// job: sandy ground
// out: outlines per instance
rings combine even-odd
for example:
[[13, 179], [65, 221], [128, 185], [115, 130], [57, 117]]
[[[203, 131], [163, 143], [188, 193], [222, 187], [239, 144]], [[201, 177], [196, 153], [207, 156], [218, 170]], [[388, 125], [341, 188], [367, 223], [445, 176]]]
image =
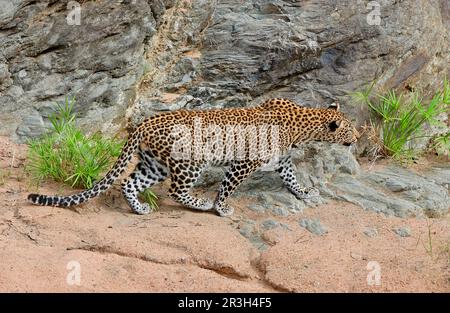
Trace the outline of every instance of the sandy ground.
[[[26, 202], [27, 193], [36, 191], [23, 169], [27, 149], [0, 137], [0, 291], [52, 292], [113, 291], [136, 292], [413, 292], [450, 292], [450, 218], [430, 219], [400, 219], [370, 212], [344, 202], [334, 202], [287, 217], [272, 216], [268, 213], [257, 213], [245, 208], [248, 204], [234, 198], [229, 202], [237, 210], [232, 218], [221, 218], [211, 213], [194, 212], [177, 205], [166, 197], [164, 185], [155, 189], [160, 198], [160, 211], [146, 216], [139, 216], [131, 213], [121, 196], [118, 184], [104, 195], [74, 209], [32, 206]], [[270, 247], [264, 251], [257, 250], [238, 230], [241, 221], [247, 219], [255, 220], [258, 225], [269, 218], [287, 225], [260, 232]], [[300, 227], [298, 221], [303, 218], [318, 218], [329, 230], [324, 236], [317, 236]], [[74, 191], [55, 183], [46, 183], [39, 188], [39, 192], [69, 194]], [[407, 226], [411, 231], [411, 237], [399, 237], [392, 228]], [[368, 228], [375, 228], [379, 234], [372, 238], [363, 233]], [[369, 285], [367, 281], [381, 284]]]

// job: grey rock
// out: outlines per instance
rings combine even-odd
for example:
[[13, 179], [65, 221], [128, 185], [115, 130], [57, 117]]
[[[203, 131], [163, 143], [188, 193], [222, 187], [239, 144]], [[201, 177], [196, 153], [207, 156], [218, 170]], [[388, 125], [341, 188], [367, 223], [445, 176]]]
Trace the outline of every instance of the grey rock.
[[264, 251], [268, 249], [269, 247], [269, 245], [259, 236], [254, 236], [250, 238], [249, 239], [249, 240], [254, 247], [261, 251]]
[[252, 220], [248, 220], [248, 219], [240, 222], [238, 226], [239, 232], [241, 235], [247, 238], [250, 238], [252, 235], [255, 229], [255, 226], [256, 222]]
[[393, 231], [398, 235], [401, 237], [410, 237], [411, 235], [411, 231], [409, 227], [401, 227], [399, 228], [394, 228]]
[[[196, 99], [195, 104], [203, 108], [241, 106], [258, 103], [266, 97], [279, 96], [291, 98], [307, 106], [323, 106], [334, 100], [341, 100], [345, 112], [361, 121], [367, 117], [368, 112], [350, 103], [346, 94], [375, 79], [379, 82], [376, 87], [382, 89], [395, 88], [410, 80], [418, 88], [436, 86], [440, 81], [419, 79], [423, 76], [443, 77], [448, 71], [450, 44], [447, 39], [450, 31], [447, 21], [450, 11], [442, 0], [428, 1], [419, 7], [410, 0], [400, 7], [395, 3], [383, 3], [382, 25], [369, 25], [367, 21], [369, 11], [364, 3], [352, 1], [331, 2], [320, 0], [314, 5], [300, 5], [291, 1], [272, 0], [243, 2], [239, 0], [219, 1], [200, 0], [191, 3], [169, 0], [158, 0], [123, 2], [90, 1], [82, 4], [81, 25], [72, 26], [67, 23], [67, 1], [54, 1], [2, 0], [0, 16], [0, 44], [4, 58], [0, 57], [0, 75], [3, 79], [0, 88], [0, 99], [13, 87], [21, 87], [26, 93], [3, 102], [3, 110], [13, 111], [10, 116], [0, 114], [0, 120], [5, 130], [17, 129], [21, 124], [28, 108], [40, 108], [42, 101], [61, 101], [66, 94], [75, 95], [79, 102], [76, 109], [83, 115], [87, 128], [99, 128], [99, 123], [89, 123], [88, 112], [95, 111], [97, 121], [118, 123], [117, 117], [122, 117], [129, 103], [133, 112], [141, 101], [159, 109], [160, 103], [150, 99], [161, 98], [167, 92], [190, 96]], [[355, 167], [345, 162], [339, 167], [342, 172], [355, 174]], [[40, 131], [29, 134], [22, 128], [21, 134], [12, 134], [17, 139], [33, 136]], [[328, 172], [335, 172], [334, 165], [326, 162], [323, 167]], [[53, 84], [54, 74], [61, 75], [60, 83]], [[443, 19], [436, 19], [434, 13], [438, 10]], [[117, 107], [113, 113], [104, 114], [111, 107]], [[86, 71], [86, 75], [79, 77], [77, 71]], [[322, 16], [319, 24], [316, 16]]]
[[197, 181], [195, 185], [195, 186], [200, 187], [204, 187], [212, 189], [217, 189], [217, 184], [218, 184], [223, 180], [224, 176], [224, 168], [218, 167], [211, 167], [204, 171], [204, 172]]
[[333, 187], [338, 190], [337, 194], [338, 198], [348, 201], [360, 206], [365, 209], [386, 214], [387, 215], [403, 217], [413, 216], [417, 216], [422, 213], [421, 208], [413, 203], [397, 198], [393, 198], [378, 190], [377, 188], [354, 177], [346, 175], [342, 175], [335, 178], [332, 183]]
[[410, 190], [418, 189], [420, 188], [416, 185], [408, 183], [403, 181], [395, 180], [388, 178], [385, 183], [385, 185], [390, 191], [395, 192], [400, 192]]
[[328, 231], [320, 222], [319, 220], [307, 219], [303, 219], [299, 221], [299, 225], [304, 228], [306, 229], [313, 234], [321, 236], [327, 233]]
[[327, 202], [326, 196], [333, 196], [334, 192], [324, 183], [335, 175], [346, 173], [351, 173], [356, 174], [360, 172], [359, 165], [352, 153], [347, 148], [337, 145], [332, 145], [321, 143], [312, 143], [303, 145], [299, 149], [292, 151], [292, 159], [297, 168], [297, 179], [300, 185], [304, 187], [310, 187], [314, 186], [319, 189], [320, 193], [319, 197], [301, 200], [297, 199], [287, 191], [277, 173], [275, 172], [265, 172], [256, 178], [243, 183], [242, 190], [262, 190], [266, 191], [263, 197], [257, 200], [265, 203], [284, 207], [289, 211], [295, 213], [301, 212], [307, 206], [316, 206]]
[[266, 219], [268, 220], [264, 220], [261, 224], [263, 230], [270, 230], [279, 227], [283, 228], [285, 230], [291, 231], [291, 230], [288, 225], [285, 224], [271, 219]]
[[20, 6], [23, 1], [17, 0], [0, 0], [0, 6], [2, 9], [0, 12], [0, 27], [2, 27], [11, 21], [16, 13]]
[[246, 220], [240, 221], [238, 228], [240, 234], [249, 240], [252, 245], [259, 250], [263, 251], [267, 249], [268, 247], [267, 243], [262, 239], [259, 233], [255, 227], [256, 226], [256, 222], [252, 220]]
[[251, 237], [253, 228], [249, 226], [245, 226], [239, 229], [239, 233], [243, 236], [247, 238], [250, 238]]
[[262, 213], [266, 211], [266, 208], [264, 206], [257, 204], [250, 204], [248, 208], [253, 211], [260, 213]]
[[289, 215], [289, 212], [296, 213], [302, 212], [303, 208], [306, 206], [304, 201], [299, 200], [294, 197], [291, 193], [285, 190], [278, 192], [256, 192], [257, 197], [256, 200], [259, 205], [265, 208], [266, 211], [270, 211], [272, 214], [285, 217]]
[[262, 228], [265, 230], [269, 230], [277, 227], [280, 226], [280, 223], [276, 221], [269, 219], [262, 222]]
[[285, 208], [281, 207], [275, 207], [271, 209], [271, 211], [274, 215], [281, 216], [285, 217], [289, 215], [289, 213]]
[[[297, 169], [297, 179], [302, 186], [316, 186], [320, 192], [320, 196], [316, 198], [298, 200], [287, 190], [276, 172], [260, 172], [251, 177], [238, 188], [237, 196], [246, 198], [250, 195], [257, 196], [250, 209], [259, 212], [268, 212], [281, 216], [287, 216], [287, 212], [296, 213], [301, 212], [306, 207], [313, 207], [325, 203], [330, 199], [344, 200], [355, 204], [365, 209], [391, 216], [406, 217], [422, 216], [439, 217], [447, 214], [450, 204], [450, 199], [447, 186], [450, 175], [450, 170], [445, 168], [432, 169], [422, 175], [398, 166], [388, 166], [379, 170], [366, 172], [361, 170], [352, 153], [346, 148], [335, 145], [329, 145], [321, 143], [314, 143], [303, 146], [299, 149], [292, 152], [292, 157]], [[224, 172], [215, 170], [206, 173], [202, 182], [202, 186], [211, 186], [221, 180]]]
[[11, 79], [11, 75], [8, 68], [7, 64], [3, 63], [0, 63], [0, 91], [2, 91], [6, 89], [12, 85], [13, 84], [13, 80]]
[[188, 103], [194, 99], [195, 98], [189, 95], [183, 95], [178, 98], [174, 101], [167, 103], [168, 102], [163, 102], [156, 100], [157, 101], [152, 101], [148, 104], [147, 104], [152, 110], [159, 111], [172, 111], [181, 109], [186, 107]]
[[196, 68], [198, 65], [198, 60], [194, 58], [190, 57], [182, 57], [175, 65], [172, 70], [169, 74], [170, 79], [165, 89], [168, 92], [178, 91], [181, 88], [189, 88], [191, 83], [196, 77]]
[[371, 238], [373, 238], [377, 236], [378, 236], [378, 232], [376, 228], [366, 228], [363, 232], [365, 235]]
[[[374, 182], [386, 186], [389, 190], [398, 194], [399, 201], [397, 201], [397, 205], [406, 205], [406, 201], [412, 203], [420, 208], [423, 213], [430, 217], [438, 217], [447, 214], [450, 207], [450, 198], [448, 190], [445, 186], [445, 183], [440, 184], [436, 182], [433, 175], [422, 174], [420, 175], [416, 173], [397, 166], [390, 166], [376, 172], [371, 173], [364, 178], [367, 182]], [[450, 171], [441, 170], [450, 176]], [[446, 176], [441, 174], [441, 179]], [[436, 173], [433, 169], [430, 173]]]
[[277, 173], [272, 171], [266, 172], [258, 171], [253, 174], [239, 186], [239, 192], [247, 192], [256, 190], [261, 191], [266, 193], [269, 192], [278, 192], [283, 189], [283, 184], [281, 179]]
[[256, 221], [252, 219], [244, 219], [243, 218], [242, 223], [249, 225], [254, 225], [252, 226], [256, 225]]
[[[77, 101], [75, 109], [80, 117], [79, 123], [87, 130], [100, 130], [112, 133], [117, 131], [119, 127], [101, 127], [119, 117], [123, 117], [127, 106], [136, 96], [136, 86], [142, 74], [143, 54], [146, 38], [153, 36], [151, 30], [157, 27], [149, 1], [134, 1], [129, 3], [92, 1], [83, 4], [80, 25], [69, 25], [66, 19], [68, 14], [67, 1], [31, 1], [23, 0], [5, 1], [0, 2], [0, 45], [2, 49], [0, 56], [0, 99], [9, 94], [8, 100], [0, 108], [0, 123], [6, 125], [0, 129], [0, 135], [8, 135], [20, 141], [43, 134], [48, 123], [48, 115], [34, 116], [50, 103], [64, 101], [65, 96], [75, 96]], [[21, 88], [25, 92], [20, 94], [9, 92], [13, 88]], [[34, 109], [32, 126], [27, 115]]]
[[[282, 212], [278, 215], [284, 216], [288, 216], [288, 211], [290, 212], [297, 213], [302, 212], [305, 207], [305, 202], [298, 199], [288, 191], [286, 190], [281, 191], [283, 192], [274, 193], [270, 193], [271, 199], [272, 199], [272, 203], [278, 203]], [[276, 214], [275, 211], [274, 214]]]
[[259, 250], [263, 251], [267, 249], [269, 247], [266, 242], [262, 239], [260, 235], [252, 232], [247, 232], [242, 229], [239, 230], [239, 231], [241, 235], [248, 239], [253, 246]]
[[445, 188], [449, 189], [450, 187], [450, 166], [446, 166], [448, 167], [435, 167], [429, 170], [429, 172], [425, 173], [426, 178], [427, 177], [431, 177], [435, 183], [440, 185]]
[[428, 173], [420, 175], [410, 170], [397, 166], [388, 166], [377, 171], [365, 173], [357, 176], [341, 175], [336, 176], [330, 183], [333, 188], [337, 189], [336, 197], [356, 204], [366, 209], [399, 217], [418, 216], [426, 215], [430, 217], [438, 217], [446, 215], [450, 206], [450, 199], [448, 190], [445, 186], [446, 177], [450, 172], [443, 169], [438, 177], [436, 175], [437, 170], [432, 170]]
[[24, 123], [18, 127], [17, 132], [19, 135], [25, 135], [29, 134], [35, 137], [41, 136], [46, 130], [44, 121], [41, 115], [39, 115], [37, 111], [32, 111], [29, 115], [24, 117], [23, 122], [24, 120]]

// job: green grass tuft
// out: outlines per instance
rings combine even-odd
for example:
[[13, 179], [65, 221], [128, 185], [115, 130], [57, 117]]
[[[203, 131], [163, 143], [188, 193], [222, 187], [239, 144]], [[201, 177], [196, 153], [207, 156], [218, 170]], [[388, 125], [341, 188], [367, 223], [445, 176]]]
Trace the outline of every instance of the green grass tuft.
[[155, 211], [159, 209], [159, 207], [157, 203], [158, 198], [156, 194], [152, 191], [150, 189], [146, 189], [140, 194], [144, 201], [149, 204], [153, 211]]
[[54, 180], [68, 184], [73, 187], [82, 188], [91, 188], [96, 180], [100, 178], [103, 173], [109, 169], [115, 159], [119, 156], [123, 142], [115, 139], [104, 138], [98, 133], [91, 135], [86, 135], [77, 127], [75, 122], [76, 116], [73, 112], [74, 99], [66, 98], [64, 105], [58, 104], [55, 111], [50, 118], [52, 128], [50, 132], [46, 134], [41, 138], [35, 139], [29, 141], [29, 149], [27, 169], [38, 182], [50, 178]]
[[[86, 135], [75, 125], [76, 115], [73, 111], [74, 99], [65, 98], [65, 104], [57, 104], [55, 111], [50, 118], [52, 127], [50, 131], [41, 138], [30, 140], [29, 145], [28, 160], [26, 169], [38, 183], [46, 179], [50, 179], [67, 184], [73, 187], [86, 189], [91, 188], [98, 179], [109, 169], [120, 154], [124, 142], [115, 138], [104, 138], [101, 134], [97, 133], [90, 135]], [[152, 208], [157, 208], [156, 200], [157, 198], [155, 194], [148, 189], [142, 193], [145, 201], [149, 203]]]
[[[427, 137], [423, 135], [424, 125], [434, 125], [441, 124], [436, 117], [445, 112], [449, 112], [450, 98], [450, 83], [445, 79], [443, 88], [436, 92], [428, 104], [425, 104], [423, 98], [419, 93], [415, 92], [411, 98], [406, 101], [402, 95], [399, 96], [392, 90], [385, 95], [381, 95], [371, 96], [374, 83], [364, 90], [352, 94], [353, 98], [369, 107], [375, 114], [377, 118], [370, 122], [379, 126], [383, 147], [383, 153], [396, 159], [413, 159], [417, 154], [413, 145], [416, 139]], [[448, 136], [443, 138], [439, 136], [438, 143], [442, 148], [442, 144], [448, 144]]]

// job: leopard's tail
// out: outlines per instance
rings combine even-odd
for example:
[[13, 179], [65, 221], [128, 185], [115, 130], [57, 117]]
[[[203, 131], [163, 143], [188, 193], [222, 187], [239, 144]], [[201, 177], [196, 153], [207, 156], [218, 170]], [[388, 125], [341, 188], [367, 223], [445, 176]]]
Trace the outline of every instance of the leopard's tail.
[[93, 187], [80, 193], [69, 196], [51, 196], [36, 194], [28, 194], [28, 200], [34, 204], [45, 206], [51, 206], [66, 207], [76, 205], [84, 202], [96, 196], [110, 188], [115, 180], [124, 172], [134, 153], [137, 149], [141, 141], [141, 133], [138, 129], [132, 133], [132, 134], [127, 141], [114, 165], [102, 179], [95, 183]]

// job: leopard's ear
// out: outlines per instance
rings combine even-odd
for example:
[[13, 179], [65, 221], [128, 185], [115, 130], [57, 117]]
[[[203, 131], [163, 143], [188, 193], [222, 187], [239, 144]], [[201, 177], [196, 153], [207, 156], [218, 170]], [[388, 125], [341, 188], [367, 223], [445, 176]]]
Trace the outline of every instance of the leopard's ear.
[[340, 104], [337, 102], [333, 102], [328, 108], [328, 109], [332, 109], [338, 111], [340, 110]]

